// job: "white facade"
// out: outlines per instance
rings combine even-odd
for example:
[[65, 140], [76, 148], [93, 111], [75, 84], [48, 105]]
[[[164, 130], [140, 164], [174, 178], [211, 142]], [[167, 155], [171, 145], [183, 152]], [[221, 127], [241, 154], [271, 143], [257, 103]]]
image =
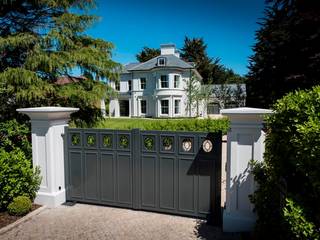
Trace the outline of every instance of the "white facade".
[[[120, 83], [117, 88], [114, 82], [110, 85], [119, 92], [118, 98], [110, 100], [109, 112], [110, 116], [115, 117], [125, 116], [130, 117], [162, 117], [166, 118], [179, 117], [184, 117], [189, 116], [189, 111], [187, 107], [187, 94], [186, 90], [187, 84], [193, 74], [200, 84], [201, 77], [194, 67], [180, 59], [174, 45], [169, 44], [167, 45], [161, 45], [161, 55], [144, 63], [134, 65], [120, 75]], [[192, 107], [191, 116], [196, 116], [196, 107]], [[159, 59], [164, 59], [164, 65], [159, 65]], [[199, 115], [204, 115], [203, 108], [199, 109]]]

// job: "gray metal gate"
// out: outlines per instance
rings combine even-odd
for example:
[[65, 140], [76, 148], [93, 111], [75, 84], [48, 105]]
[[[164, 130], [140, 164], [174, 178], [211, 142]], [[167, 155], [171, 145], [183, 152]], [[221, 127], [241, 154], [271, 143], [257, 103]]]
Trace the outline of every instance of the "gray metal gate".
[[101, 129], [86, 129], [66, 128], [66, 159], [65, 163], [66, 177], [67, 201], [74, 201], [146, 210], [204, 218], [209, 218], [219, 221], [220, 217], [221, 151], [221, 134], [198, 132], [143, 131], [136, 129], [130, 131]]

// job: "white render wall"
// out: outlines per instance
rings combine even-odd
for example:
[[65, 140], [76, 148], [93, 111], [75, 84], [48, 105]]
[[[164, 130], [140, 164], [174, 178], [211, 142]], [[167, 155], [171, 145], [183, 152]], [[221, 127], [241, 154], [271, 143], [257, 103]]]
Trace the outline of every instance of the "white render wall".
[[[149, 71], [135, 71], [130, 73], [122, 74], [121, 73], [119, 98], [110, 101], [110, 116], [120, 117], [119, 101], [124, 100], [130, 100], [129, 107], [130, 116], [135, 117], [186, 117], [190, 114], [186, 111], [187, 105], [187, 100], [185, 88], [186, 88], [186, 82], [188, 82], [191, 74], [191, 70], [173, 69], [156, 69]], [[169, 114], [161, 114], [161, 100], [169, 100]], [[168, 75], [169, 87], [167, 88], [161, 88], [161, 75]], [[147, 114], [141, 114], [140, 102], [142, 100], [147, 100]], [[174, 114], [174, 100], [180, 100], [180, 114]], [[180, 75], [180, 83], [178, 88], [174, 88], [174, 75]], [[146, 78], [146, 89], [141, 89], [140, 78]], [[202, 102], [199, 106], [200, 109], [199, 114], [203, 116], [206, 115]], [[128, 81], [131, 80], [132, 88], [130, 93]], [[192, 116], [196, 116], [196, 108], [194, 108], [192, 112]]]

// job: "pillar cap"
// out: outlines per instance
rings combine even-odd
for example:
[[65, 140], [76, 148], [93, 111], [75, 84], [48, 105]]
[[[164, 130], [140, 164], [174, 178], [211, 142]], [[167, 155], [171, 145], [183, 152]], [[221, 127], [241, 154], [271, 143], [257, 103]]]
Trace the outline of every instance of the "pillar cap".
[[31, 120], [57, 120], [68, 119], [70, 118], [70, 114], [78, 111], [79, 109], [80, 108], [62, 107], [37, 107], [33, 108], [22, 108], [15, 110], [21, 113], [25, 114], [29, 116]]
[[273, 111], [269, 109], [254, 108], [246, 107], [240, 107], [242, 108], [238, 108], [224, 109], [220, 111], [221, 114], [230, 118], [231, 122], [231, 123], [240, 122], [246, 123], [259, 122], [263, 122], [264, 117], [273, 113]]
[[238, 108], [224, 109], [220, 111], [221, 113], [221, 114], [225, 115], [242, 114], [248, 114], [250, 115], [255, 114], [253, 115], [260, 114], [271, 114], [273, 111], [269, 109], [254, 108], [246, 107], [240, 107], [242, 108]]

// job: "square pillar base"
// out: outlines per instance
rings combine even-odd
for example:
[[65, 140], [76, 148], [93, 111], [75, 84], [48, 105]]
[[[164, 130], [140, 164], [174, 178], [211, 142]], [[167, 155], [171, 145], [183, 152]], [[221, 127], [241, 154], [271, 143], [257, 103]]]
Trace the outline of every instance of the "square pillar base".
[[45, 205], [49, 207], [56, 207], [60, 205], [65, 202], [66, 202], [66, 194], [65, 189], [60, 191], [52, 193], [42, 192], [38, 192], [36, 197], [34, 201], [34, 203], [41, 205]]
[[243, 214], [239, 213], [227, 213], [224, 209], [223, 214], [223, 232], [250, 232], [254, 230], [256, 220], [256, 216], [254, 214], [250, 215]]

